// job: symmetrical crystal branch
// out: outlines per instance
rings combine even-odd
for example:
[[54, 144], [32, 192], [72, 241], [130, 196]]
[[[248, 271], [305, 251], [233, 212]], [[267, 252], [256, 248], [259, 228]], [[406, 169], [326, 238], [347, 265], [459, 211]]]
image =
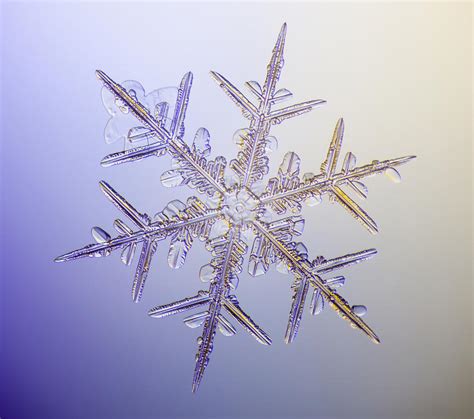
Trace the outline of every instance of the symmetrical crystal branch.
[[[320, 277], [317, 273], [317, 269], [313, 269], [312, 265], [303, 254], [293, 245], [278, 238], [275, 234], [268, 230], [262, 222], [254, 221], [252, 223], [258, 234], [265, 238], [267, 242], [282, 259], [286, 260], [290, 271], [294, 272], [299, 281], [307, 282], [320, 292], [320, 293], [329, 303], [334, 310], [340, 314], [342, 318], [349, 321], [352, 326], [360, 329], [377, 344], [381, 341], [368, 325], [353, 312], [349, 304]], [[287, 339], [288, 343], [292, 341], [296, 335], [299, 323], [299, 317], [290, 314], [289, 328], [294, 330]], [[304, 299], [297, 304], [298, 307], [304, 303]]]
[[[286, 343], [291, 343], [296, 337], [299, 327], [307, 294], [311, 284], [313, 291], [310, 306], [310, 311], [313, 316], [321, 313], [325, 306], [325, 298], [323, 293], [320, 288], [316, 287], [308, 279], [308, 277], [295, 273], [295, 278], [292, 286], [293, 290], [292, 303], [289, 316], [285, 338]], [[311, 262], [312, 274], [318, 277], [320, 282], [325, 285], [330, 291], [335, 292], [335, 289], [344, 285], [345, 281], [345, 276], [338, 276], [323, 280], [322, 275], [368, 259], [377, 253], [374, 248], [363, 251], [328, 260], [320, 256]], [[355, 305], [350, 308], [353, 314], [360, 317], [366, 313], [366, 306], [359, 305]], [[299, 252], [299, 256], [306, 259], [308, 254]], [[332, 307], [341, 312], [336, 305]], [[380, 341], [376, 339], [377, 344]], [[352, 321], [348, 317], [347, 320]], [[368, 335], [372, 338], [374, 336]]]
[[[228, 166], [224, 157], [209, 158], [211, 152], [209, 132], [204, 128], [198, 129], [190, 146], [184, 140], [184, 123], [192, 82], [192, 74], [187, 72], [178, 88], [159, 89], [147, 94], [138, 82], [130, 81], [119, 84], [100, 71], [96, 74], [104, 85], [102, 96], [106, 108], [110, 115], [105, 134], [107, 143], [123, 138], [125, 145], [124, 150], [109, 155], [102, 160], [103, 167], [169, 154], [173, 166], [161, 175], [161, 183], [168, 188], [186, 184], [202, 195], [201, 199], [190, 197], [185, 204], [177, 200], [172, 201], [153, 218], [138, 211], [104, 181], [100, 183], [103, 192], [137, 228], [133, 229], [119, 219], [113, 223], [119, 234], [113, 238], [101, 228], [93, 227], [92, 234], [97, 242], [59, 257], [55, 261], [72, 260], [87, 256], [106, 256], [116, 249], [122, 249], [122, 262], [130, 265], [137, 247], [141, 243], [142, 247], [132, 288], [133, 300], [140, 300], [153, 256], [159, 241], [169, 238], [168, 263], [174, 269], [182, 266], [195, 238], [206, 241], [206, 248], [212, 255], [209, 263], [202, 266], [199, 277], [210, 286], [193, 296], [157, 307], [149, 311], [150, 316], [159, 318], [199, 308], [205, 308], [184, 318], [185, 324], [191, 327], [204, 326], [199, 340], [192, 388], [195, 392], [200, 384], [211, 354], [217, 329], [229, 337], [237, 332], [230, 320], [235, 320], [262, 344], [271, 345], [271, 339], [242, 309], [234, 292], [238, 285], [245, 254], [250, 246], [247, 270], [252, 277], [265, 274], [273, 263], [278, 271], [293, 274], [292, 302], [284, 340], [289, 344], [297, 336], [308, 291], [312, 290], [310, 313], [319, 314], [327, 303], [355, 328], [364, 332], [372, 341], [379, 343], [379, 338], [361, 318], [366, 312], [365, 306], [349, 304], [336, 290], [345, 283], [345, 277], [328, 275], [335, 271], [365, 260], [377, 254], [374, 248], [330, 259], [319, 256], [311, 262], [306, 246], [294, 240], [303, 233], [304, 220], [300, 214], [303, 201], [311, 206], [319, 203], [325, 194], [340, 204], [373, 234], [378, 230], [374, 221], [343, 189], [349, 189], [361, 198], [366, 198], [367, 190], [361, 179], [383, 172], [396, 181], [401, 179], [396, 167], [411, 160], [413, 156], [374, 162], [357, 167], [355, 156], [348, 152], [339, 171], [337, 167], [343, 139], [344, 125], [342, 118], [338, 122], [327, 154], [319, 174], [307, 173], [300, 179], [300, 159], [295, 152], [287, 152], [276, 175], [264, 183], [269, 167], [268, 153], [276, 148], [276, 139], [269, 135], [271, 127], [287, 119], [306, 113], [325, 101], [313, 100], [274, 110], [274, 105], [292, 96], [287, 89], [276, 89], [283, 63], [286, 28], [284, 23], [271, 56], [263, 86], [252, 80], [246, 83], [256, 102], [247, 97], [218, 72], [211, 72], [212, 76], [250, 122], [249, 127], [237, 131], [233, 137], [240, 150]], [[288, 210], [294, 215], [284, 216]]]
[[209, 236], [212, 225], [223, 214], [220, 210], [207, 208], [205, 204], [196, 197], [192, 197], [187, 200], [187, 206], [178, 200], [172, 201], [160, 212], [156, 214], [153, 221], [148, 215], [139, 212], [124, 198], [120, 195], [106, 182], [102, 181], [100, 185], [103, 192], [126, 217], [139, 228], [135, 231], [120, 219], [115, 220], [114, 225], [119, 234], [114, 239], [106, 231], [99, 227], [93, 227], [92, 234], [97, 243], [88, 245], [80, 249], [72, 251], [56, 258], [55, 262], [62, 262], [87, 257], [98, 257], [107, 256], [117, 249], [122, 249], [121, 261], [128, 266], [132, 263], [138, 243], [143, 243], [132, 288], [132, 298], [136, 303], [140, 300], [153, 256], [158, 242], [171, 236], [171, 242], [168, 255], [169, 265], [174, 268], [180, 267], [183, 263], [195, 237], [205, 241]]
[[323, 195], [328, 194], [332, 200], [339, 203], [356, 219], [373, 234], [379, 232], [376, 223], [341, 187], [346, 186], [363, 199], [367, 198], [368, 189], [360, 180], [380, 173], [384, 173], [395, 182], [400, 182], [401, 177], [396, 167], [406, 163], [416, 157], [410, 156], [382, 161], [375, 160], [370, 164], [356, 167], [356, 156], [349, 151], [346, 155], [340, 171], [336, 172], [340, 152], [342, 144], [344, 129], [344, 123], [341, 117], [336, 125], [326, 158], [322, 164], [320, 174], [306, 173], [301, 181], [299, 177], [300, 158], [293, 152], [286, 153], [279, 171], [279, 177], [271, 178], [268, 183], [266, 190], [260, 197], [260, 205], [269, 207], [279, 215], [286, 211], [299, 212], [304, 201], [311, 206], [320, 203]]
[[238, 275], [242, 270], [243, 256], [248, 248], [240, 238], [240, 228], [233, 227], [225, 235], [217, 237], [208, 241], [206, 246], [213, 256], [211, 262], [201, 268], [200, 277], [203, 282], [210, 282], [209, 291], [200, 291], [196, 296], [187, 298], [173, 303], [157, 307], [149, 311], [149, 315], [159, 318], [196, 308], [203, 305], [207, 305], [207, 310], [189, 316], [184, 319], [185, 324], [193, 328], [204, 324], [202, 335], [198, 339], [198, 351], [196, 357], [196, 363], [193, 381], [193, 393], [198, 388], [209, 360], [214, 344], [214, 338], [217, 328], [226, 336], [233, 336], [237, 332], [232, 324], [222, 315], [222, 308], [261, 343], [269, 345], [271, 340], [240, 307], [237, 298], [230, 294], [231, 289], [235, 289], [238, 284]]
[[326, 102], [322, 100], [312, 100], [273, 111], [271, 106], [291, 98], [292, 93], [286, 89], [275, 90], [284, 62], [283, 56], [286, 33], [286, 23], [281, 29], [269, 63], [263, 87], [256, 81], [246, 82], [246, 86], [257, 99], [257, 106], [224, 77], [215, 71], [210, 73], [224, 91], [241, 110], [244, 116], [250, 120], [250, 127], [238, 131], [234, 137], [240, 149], [236, 159], [231, 161], [230, 166], [237, 175], [239, 184], [243, 187], [248, 187], [254, 182], [263, 178], [268, 172], [268, 158], [265, 151], [276, 147], [276, 138], [268, 136], [272, 124], [280, 124], [283, 120], [297, 116], [310, 111], [316, 106]]
[[[159, 139], [156, 143], [149, 145], [134, 148], [106, 156], [101, 162], [102, 166], [107, 166], [140, 160], [152, 156], [160, 156], [168, 152], [172, 156], [177, 167], [173, 180], [168, 180], [167, 186], [177, 186], [182, 183], [186, 183], [195, 188], [201, 193], [205, 192], [211, 195], [217, 192], [221, 194], [226, 190], [223, 184], [223, 173], [226, 163], [225, 158], [219, 157], [214, 161], [208, 162], [205, 157], [210, 151], [209, 144], [209, 136], [207, 130], [201, 129], [196, 135], [192, 151], [182, 139], [184, 135], [184, 121], [193, 77], [190, 71], [183, 78], [180, 86], [174, 112], [169, 132], [165, 127], [164, 123], [168, 109], [161, 104], [157, 105], [156, 114], [157, 118], [153, 117], [150, 110], [145, 107], [138, 99], [134, 90], [128, 91], [109, 77], [103, 71], [97, 70], [97, 76], [111, 93], [124, 113], [132, 112], [136, 117], [148, 130], [145, 134], [151, 135]], [[205, 149], [199, 149], [200, 145]], [[164, 107], [166, 112], [162, 113]]]

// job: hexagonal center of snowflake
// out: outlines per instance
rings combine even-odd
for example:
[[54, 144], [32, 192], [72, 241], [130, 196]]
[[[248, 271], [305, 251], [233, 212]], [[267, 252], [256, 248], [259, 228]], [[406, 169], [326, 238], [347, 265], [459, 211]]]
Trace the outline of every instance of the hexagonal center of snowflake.
[[253, 210], [255, 209], [258, 204], [258, 199], [251, 191], [244, 187], [243, 189], [237, 190], [227, 193], [224, 199], [225, 212], [234, 224], [242, 224], [255, 218]]

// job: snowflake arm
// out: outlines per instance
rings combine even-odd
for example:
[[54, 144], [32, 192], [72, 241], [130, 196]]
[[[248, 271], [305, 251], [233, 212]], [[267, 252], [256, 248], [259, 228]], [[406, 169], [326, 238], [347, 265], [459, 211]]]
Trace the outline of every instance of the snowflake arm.
[[138, 226], [138, 230], [134, 231], [121, 220], [116, 220], [113, 225], [120, 234], [114, 238], [98, 226], [92, 229], [92, 234], [98, 243], [88, 245], [80, 249], [72, 251], [56, 258], [56, 262], [70, 261], [85, 257], [94, 257], [107, 256], [113, 251], [122, 249], [121, 260], [127, 265], [131, 264], [138, 244], [143, 243], [132, 287], [132, 298], [136, 303], [140, 300], [153, 256], [158, 242], [171, 236], [171, 242], [168, 255], [168, 261], [171, 267], [178, 268], [182, 265], [191, 246], [194, 237], [198, 237], [203, 240], [208, 238], [212, 224], [222, 215], [220, 210], [207, 208], [200, 200], [194, 197], [189, 198], [186, 205], [179, 201], [171, 201], [164, 210], [157, 214], [154, 221], [146, 214], [142, 214], [108, 184], [103, 181], [99, 183], [104, 193], [114, 204], [121, 211], [134, 223]]
[[150, 316], [160, 318], [196, 308], [208, 304], [207, 310], [184, 318], [184, 323], [193, 328], [203, 325], [203, 331], [201, 336], [198, 340], [198, 349], [192, 387], [194, 392], [198, 389], [213, 350], [215, 334], [218, 328], [225, 336], [233, 336], [237, 332], [232, 325], [222, 314], [222, 308], [234, 319], [260, 342], [267, 345], [271, 344], [271, 340], [240, 307], [239, 303], [235, 295], [230, 295], [230, 289], [236, 288], [238, 281], [237, 274], [241, 272], [243, 256], [248, 248], [240, 238], [240, 227], [232, 227], [225, 235], [209, 240], [206, 247], [212, 252], [213, 258], [211, 263], [202, 267], [200, 275], [202, 281], [210, 281], [210, 286], [208, 291], [201, 290], [196, 296], [190, 297], [168, 304], [156, 307], [149, 311]]
[[[123, 87], [114, 81], [102, 71], [98, 70], [97, 76], [126, 109], [130, 110], [137, 119], [152, 131], [159, 140], [155, 143], [134, 148], [106, 156], [101, 162], [102, 166], [107, 166], [140, 160], [152, 156], [162, 156], [167, 150], [177, 162], [181, 169], [181, 183], [189, 183], [184, 181], [193, 178], [194, 186], [211, 194], [215, 192], [222, 194], [226, 191], [222, 181], [222, 170], [220, 166], [225, 166], [225, 159], [221, 158], [215, 164], [206, 161], [205, 156], [194, 154], [182, 140], [184, 133], [184, 121], [192, 83], [192, 73], [188, 72], [183, 78], [179, 89], [169, 133], [162, 124], [153, 117], [148, 109], [135, 98]], [[219, 166], [215, 171], [215, 166]]]
[[248, 187], [268, 173], [268, 160], [266, 152], [273, 137], [268, 136], [272, 124], [277, 124], [286, 119], [308, 112], [318, 105], [326, 102], [322, 100], [313, 100], [272, 111], [272, 105], [287, 99], [293, 95], [286, 89], [275, 90], [284, 62], [283, 56], [286, 33], [286, 23], [281, 29], [269, 63], [263, 88], [254, 80], [245, 84], [257, 99], [258, 106], [254, 105], [248, 98], [223, 76], [212, 70], [211, 75], [230, 98], [241, 110], [244, 116], [250, 120], [250, 128], [237, 131], [235, 138], [240, 147], [237, 158], [231, 161], [230, 166], [239, 178], [240, 185]]
[[301, 257], [299, 253], [288, 244], [278, 238], [275, 234], [268, 230], [261, 221], [255, 220], [252, 223], [257, 233], [266, 239], [273, 248], [275, 252], [279, 254], [281, 258], [285, 260], [292, 271], [301, 278], [306, 278], [313, 287], [320, 290], [322, 295], [330, 304], [333, 309], [344, 319], [348, 321], [353, 326], [361, 330], [375, 343], [380, 343], [380, 340], [370, 327], [354, 313], [348, 303], [336, 292], [331, 289], [324, 281], [321, 277], [314, 272], [310, 263], [307, 259]]
[[267, 206], [280, 214], [290, 209], [294, 212], [299, 212], [301, 208], [301, 203], [306, 201], [310, 206], [319, 203], [323, 195], [327, 194], [335, 201], [339, 203], [356, 219], [373, 234], [377, 233], [378, 229], [375, 222], [340, 186], [347, 186], [361, 198], [367, 198], [367, 188], [359, 180], [384, 172], [396, 182], [400, 181], [400, 175], [395, 168], [412, 160], [416, 156], [409, 156], [383, 161], [375, 160], [367, 165], [355, 167], [356, 159], [352, 152], [347, 153], [340, 172], [336, 172], [337, 165], [342, 143], [344, 128], [344, 120], [340, 119], [336, 126], [326, 158], [321, 166], [321, 171], [320, 175], [305, 174], [302, 181], [299, 177], [300, 158], [292, 151], [285, 156], [279, 171], [279, 176], [269, 180], [266, 190], [260, 198], [260, 203], [263, 207]]
[[[333, 291], [344, 284], [345, 279], [342, 275], [327, 279], [321, 279], [322, 275], [362, 262], [376, 255], [377, 251], [374, 249], [369, 249], [329, 260], [327, 260], [322, 257], [318, 257], [311, 263], [313, 275], [317, 275], [328, 288]], [[285, 342], [289, 343], [293, 342], [297, 335], [299, 328], [307, 295], [309, 290], [310, 282], [307, 277], [302, 276], [297, 273], [292, 286], [293, 291], [291, 307], [285, 335]], [[325, 305], [325, 300], [321, 291], [319, 288], [313, 288], [313, 293], [310, 306], [310, 311], [312, 315], [319, 314], [323, 309]], [[300, 257], [307, 258], [307, 254], [298, 253]], [[362, 306], [355, 306], [351, 308], [354, 312], [354, 307], [364, 307]]]
[[235, 329], [229, 327], [228, 323], [220, 313], [223, 301], [228, 294], [232, 277], [241, 271], [242, 256], [246, 251], [246, 245], [238, 240], [240, 233], [238, 229], [231, 229], [228, 234], [222, 238], [218, 238], [211, 246], [215, 255], [214, 262], [217, 271], [210, 288], [210, 293], [212, 297], [204, 324], [196, 358], [192, 389], [194, 393], [199, 386], [213, 350], [214, 338], [219, 321], [224, 334], [232, 335], [235, 334]]

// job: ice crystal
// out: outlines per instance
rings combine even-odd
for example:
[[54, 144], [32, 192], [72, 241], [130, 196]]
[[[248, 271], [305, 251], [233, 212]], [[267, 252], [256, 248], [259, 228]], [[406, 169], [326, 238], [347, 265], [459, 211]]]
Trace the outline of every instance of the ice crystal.
[[354, 154], [349, 151], [338, 169], [344, 130], [343, 119], [337, 122], [327, 155], [318, 174], [300, 174], [300, 157], [291, 151], [285, 155], [276, 175], [265, 182], [269, 169], [268, 154], [276, 148], [277, 140], [269, 134], [272, 126], [310, 111], [325, 101], [313, 100], [284, 107], [274, 107], [292, 96], [290, 91], [276, 88], [282, 67], [286, 28], [284, 23], [272, 53], [263, 85], [253, 80], [245, 84], [254, 98], [249, 98], [218, 72], [211, 72], [212, 76], [249, 121], [248, 127], [238, 130], [233, 136], [238, 148], [237, 156], [228, 163], [222, 155], [211, 160], [210, 134], [206, 128], [199, 128], [190, 146], [184, 140], [184, 123], [192, 82], [192, 73], [185, 74], [178, 88], [159, 89], [147, 94], [138, 82], [130, 81], [118, 84], [100, 70], [96, 75], [104, 85], [102, 99], [110, 116], [105, 132], [106, 142], [124, 141], [125, 149], [105, 157], [100, 164], [110, 166], [168, 154], [171, 158], [171, 169], [162, 174], [161, 183], [167, 187], [186, 185], [196, 190], [200, 197], [191, 196], [185, 203], [174, 199], [152, 218], [136, 209], [106, 182], [99, 182], [102, 191], [132, 224], [133, 228], [120, 219], [114, 221], [115, 238], [98, 226], [91, 230], [96, 243], [57, 257], [57, 262], [72, 260], [88, 256], [96, 257], [105, 256], [116, 250], [121, 250], [121, 261], [127, 265], [132, 263], [137, 247], [142, 244], [132, 288], [132, 299], [137, 302], [141, 298], [152, 259], [159, 241], [170, 239], [168, 262], [171, 268], [181, 268], [195, 239], [203, 241], [211, 255], [210, 262], [202, 266], [198, 276], [209, 287], [193, 296], [151, 309], [148, 315], [158, 318], [197, 309], [183, 321], [191, 328], [203, 326], [202, 334], [199, 338], [192, 388], [195, 392], [200, 384], [214, 345], [216, 330], [229, 337], [237, 332], [231, 321], [239, 324], [262, 344], [271, 345], [271, 339], [241, 307], [235, 293], [244, 264], [244, 256], [248, 253], [247, 272], [253, 276], [263, 275], [274, 263], [278, 271], [291, 274], [293, 281], [291, 289], [292, 300], [285, 337], [288, 344], [297, 336], [307, 295], [311, 294], [310, 313], [317, 316], [327, 304], [352, 326], [362, 331], [377, 344], [380, 339], [361, 318], [367, 311], [363, 305], [351, 306], [336, 290], [346, 282], [344, 276], [333, 276], [333, 272], [375, 256], [376, 250], [370, 249], [330, 259], [319, 256], [312, 260], [304, 244], [297, 241], [304, 228], [304, 220], [300, 214], [303, 202], [312, 207], [321, 202], [323, 194], [338, 203], [373, 234], [377, 232], [376, 222], [347, 194], [347, 190], [361, 198], [367, 198], [367, 188], [360, 180], [379, 173], [385, 173], [395, 182], [401, 179], [396, 167], [410, 161], [413, 156], [381, 161], [375, 160], [363, 166], [357, 166]]

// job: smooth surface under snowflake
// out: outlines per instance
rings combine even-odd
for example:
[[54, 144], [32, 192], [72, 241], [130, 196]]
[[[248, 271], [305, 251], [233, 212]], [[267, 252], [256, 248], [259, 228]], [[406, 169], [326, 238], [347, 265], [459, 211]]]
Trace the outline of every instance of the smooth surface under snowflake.
[[284, 23], [272, 53], [263, 85], [251, 80], [245, 84], [254, 97], [252, 101], [220, 74], [211, 71], [212, 76], [249, 121], [249, 127], [236, 131], [234, 140], [239, 149], [236, 157], [228, 163], [222, 155], [210, 160], [209, 132], [203, 127], [197, 131], [191, 146], [184, 142], [184, 123], [192, 82], [192, 74], [187, 72], [178, 88], [159, 89], [146, 95], [141, 85], [133, 81], [118, 84], [101, 71], [96, 74], [104, 85], [102, 99], [111, 117], [106, 127], [105, 136], [107, 142], [123, 140], [126, 149], [103, 158], [102, 165], [109, 166], [167, 154], [172, 157], [172, 168], [161, 175], [162, 185], [169, 187], [185, 185], [197, 190], [201, 197], [189, 197], [185, 203], [178, 200], [172, 201], [152, 218], [138, 211], [106, 182], [99, 182], [103, 192], [133, 224], [134, 229], [118, 219], [113, 224], [118, 233], [114, 238], [97, 226], [91, 230], [96, 243], [57, 257], [58, 262], [81, 258], [106, 256], [119, 248], [122, 252], [121, 259], [127, 266], [132, 263], [137, 246], [142, 245], [132, 289], [133, 301], [140, 301], [152, 259], [159, 241], [170, 238], [168, 261], [171, 268], [181, 268], [195, 239], [204, 240], [211, 255], [211, 261], [200, 269], [199, 277], [210, 286], [193, 296], [151, 309], [149, 315], [157, 318], [197, 309], [183, 321], [190, 327], [204, 327], [199, 339], [192, 388], [197, 391], [212, 352], [217, 329], [228, 337], [237, 331], [229, 319], [239, 324], [262, 344], [271, 345], [271, 339], [242, 309], [234, 291], [237, 287], [245, 256], [249, 246], [248, 271], [253, 276], [263, 275], [273, 263], [279, 271], [293, 275], [292, 300], [285, 337], [287, 343], [293, 342], [297, 334], [307, 294], [311, 290], [310, 312], [318, 315], [327, 304], [355, 328], [362, 330], [372, 341], [379, 343], [379, 338], [361, 318], [366, 312], [365, 306], [351, 306], [336, 290], [346, 281], [343, 276], [331, 276], [332, 272], [367, 259], [376, 254], [375, 248], [331, 259], [319, 256], [311, 260], [304, 244], [295, 241], [304, 229], [304, 220], [300, 214], [303, 202], [311, 206], [320, 203], [323, 195], [340, 204], [372, 233], [377, 233], [376, 222], [345, 192], [350, 191], [365, 199], [368, 191], [361, 179], [383, 172], [396, 182], [401, 179], [396, 167], [409, 161], [413, 156], [374, 162], [358, 167], [353, 153], [347, 152], [341, 167], [337, 168], [343, 138], [344, 124], [342, 118], [337, 122], [327, 155], [318, 174], [307, 173], [300, 177], [300, 158], [292, 151], [285, 155], [276, 175], [264, 183], [269, 167], [268, 153], [276, 148], [276, 139], [269, 135], [271, 126], [310, 111], [325, 101], [314, 100], [275, 109], [275, 105], [293, 96], [287, 89], [275, 89], [282, 68], [286, 29]]

